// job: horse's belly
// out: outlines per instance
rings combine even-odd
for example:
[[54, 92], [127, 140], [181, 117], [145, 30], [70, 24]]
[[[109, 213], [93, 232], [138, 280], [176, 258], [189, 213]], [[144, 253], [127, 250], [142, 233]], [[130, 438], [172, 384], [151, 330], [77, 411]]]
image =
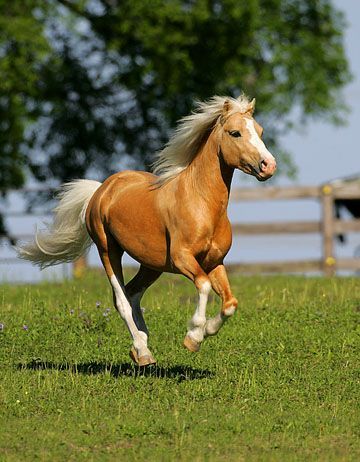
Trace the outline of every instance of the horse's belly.
[[111, 228], [111, 234], [113, 235], [124, 251], [141, 264], [156, 269], [164, 271], [167, 269], [167, 249], [165, 236], [153, 229], [147, 228], [145, 225], [142, 229], [132, 226], [119, 225]]

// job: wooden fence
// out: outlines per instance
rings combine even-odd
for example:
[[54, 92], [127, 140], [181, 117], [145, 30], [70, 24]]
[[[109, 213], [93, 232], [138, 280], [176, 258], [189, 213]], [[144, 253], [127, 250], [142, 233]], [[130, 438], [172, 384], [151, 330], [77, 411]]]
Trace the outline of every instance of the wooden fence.
[[[328, 276], [334, 275], [337, 270], [349, 270], [356, 271], [360, 270], [360, 258], [337, 259], [334, 252], [334, 242], [336, 234], [352, 232], [360, 232], [360, 219], [344, 220], [336, 219], [334, 203], [335, 199], [360, 199], [360, 182], [349, 183], [327, 184], [320, 186], [301, 186], [281, 187], [247, 188], [234, 189], [231, 194], [231, 201], [259, 201], [309, 199], [320, 201], [322, 211], [321, 218], [317, 221], [288, 221], [260, 223], [241, 223], [232, 225], [233, 233], [241, 235], [297, 234], [310, 233], [320, 233], [322, 237], [322, 258], [318, 260], [277, 261], [258, 263], [231, 264], [227, 265], [230, 271], [247, 273], [270, 272], [322, 272]], [[5, 218], [28, 216], [45, 216], [41, 213], [11, 212], [2, 212]], [[82, 273], [86, 263], [85, 259], [81, 257], [74, 265], [74, 275]], [[19, 261], [16, 257], [4, 259], [0, 257], [0, 262], [14, 263]], [[29, 233], [14, 237], [22, 239], [30, 238]], [[21, 191], [26, 192], [31, 190]]]
[[360, 199], [360, 183], [339, 183], [321, 185], [319, 186], [268, 187], [262, 188], [236, 189], [232, 191], [231, 201], [249, 201], [311, 199], [320, 201], [322, 210], [321, 219], [317, 221], [290, 221], [246, 224], [232, 224], [233, 233], [243, 235], [320, 233], [322, 237], [322, 258], [318, 260], [278, 261], [262, 263], [229, 265], [232, 271], [249, 272], [302, 272], [321, 271], [327, 276], [333, 276], [337, 270], [360, 270], [360, 258], [337, 259], [334, 250], [334, 240], [337, 234], [352, 232], [360, 232], [360, 219], [344, 220], [336, 219], [334, 203], [335, 199]]

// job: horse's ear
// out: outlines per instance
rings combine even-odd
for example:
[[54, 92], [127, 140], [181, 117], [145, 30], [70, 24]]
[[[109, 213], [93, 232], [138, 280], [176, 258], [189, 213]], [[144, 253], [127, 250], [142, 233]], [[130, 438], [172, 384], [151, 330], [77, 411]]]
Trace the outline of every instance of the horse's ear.
[[229, 100], [225, 100], [224, 104], [223, 105], [222, 112], [220, 120], [221, 124], [223, 125], [226, 119], [228, 113], [231, 107], [231, 104]]
[[248, 105], [246, 112], [248, 113], [252, 116], [254, 112], [255, 108], [255, 105], [256, 101], [254, 97], [251, 102]]
[[223, 109], [222, 113], [225, 114], [229, 111], [230, 107], [230, 102], [229, 100], [225, 100], [223, 107]]

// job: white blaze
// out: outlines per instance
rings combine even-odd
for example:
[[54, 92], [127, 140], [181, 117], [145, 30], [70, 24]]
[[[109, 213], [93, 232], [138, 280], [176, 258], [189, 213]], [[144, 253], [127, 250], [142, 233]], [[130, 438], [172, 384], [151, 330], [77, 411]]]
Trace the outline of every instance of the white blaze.
[[269, 161], [275, 161], [275, 159], [272, 155], [268, 150], [263, 142], [256, 132], [253, 120], [249, 119], [246, 119], [246, 126], [250, 133], [250, 142], [259, 152], [264, 160]]

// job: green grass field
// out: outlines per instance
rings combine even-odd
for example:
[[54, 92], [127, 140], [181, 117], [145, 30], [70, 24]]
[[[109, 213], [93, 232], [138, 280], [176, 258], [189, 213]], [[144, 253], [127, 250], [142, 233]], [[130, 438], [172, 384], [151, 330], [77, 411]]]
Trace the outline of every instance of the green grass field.
[[[111, 295], [104, 273], [93, 272], [80, 280], [31, 286], [0, 286], [0, 321], [3, 325], [0, 335], [1, 372], [0, 387], [0, 461], [38, 460], [51, 461], [170, 461], [298, 461], [360, 460], [360, 357], [360, 279], [331, 279], [292, 277], [232, 277], [232, 286], [239, 299], [239, 310], [216, 337], [207, 339], [198, 354], [187, 352], [182, 346], [188, 320], [193, 313], [196, 297], [193, 285], [180, 276], [165, 276], [147, 292], [143, 304], [150, 332], [150, 345], [159, 365], [142, 371], [133, 366], [128, 356], [130, 341], [127, 330], [111, 305]], [[214, 315], [220, 302], [213, 296], [207, 312]]]

